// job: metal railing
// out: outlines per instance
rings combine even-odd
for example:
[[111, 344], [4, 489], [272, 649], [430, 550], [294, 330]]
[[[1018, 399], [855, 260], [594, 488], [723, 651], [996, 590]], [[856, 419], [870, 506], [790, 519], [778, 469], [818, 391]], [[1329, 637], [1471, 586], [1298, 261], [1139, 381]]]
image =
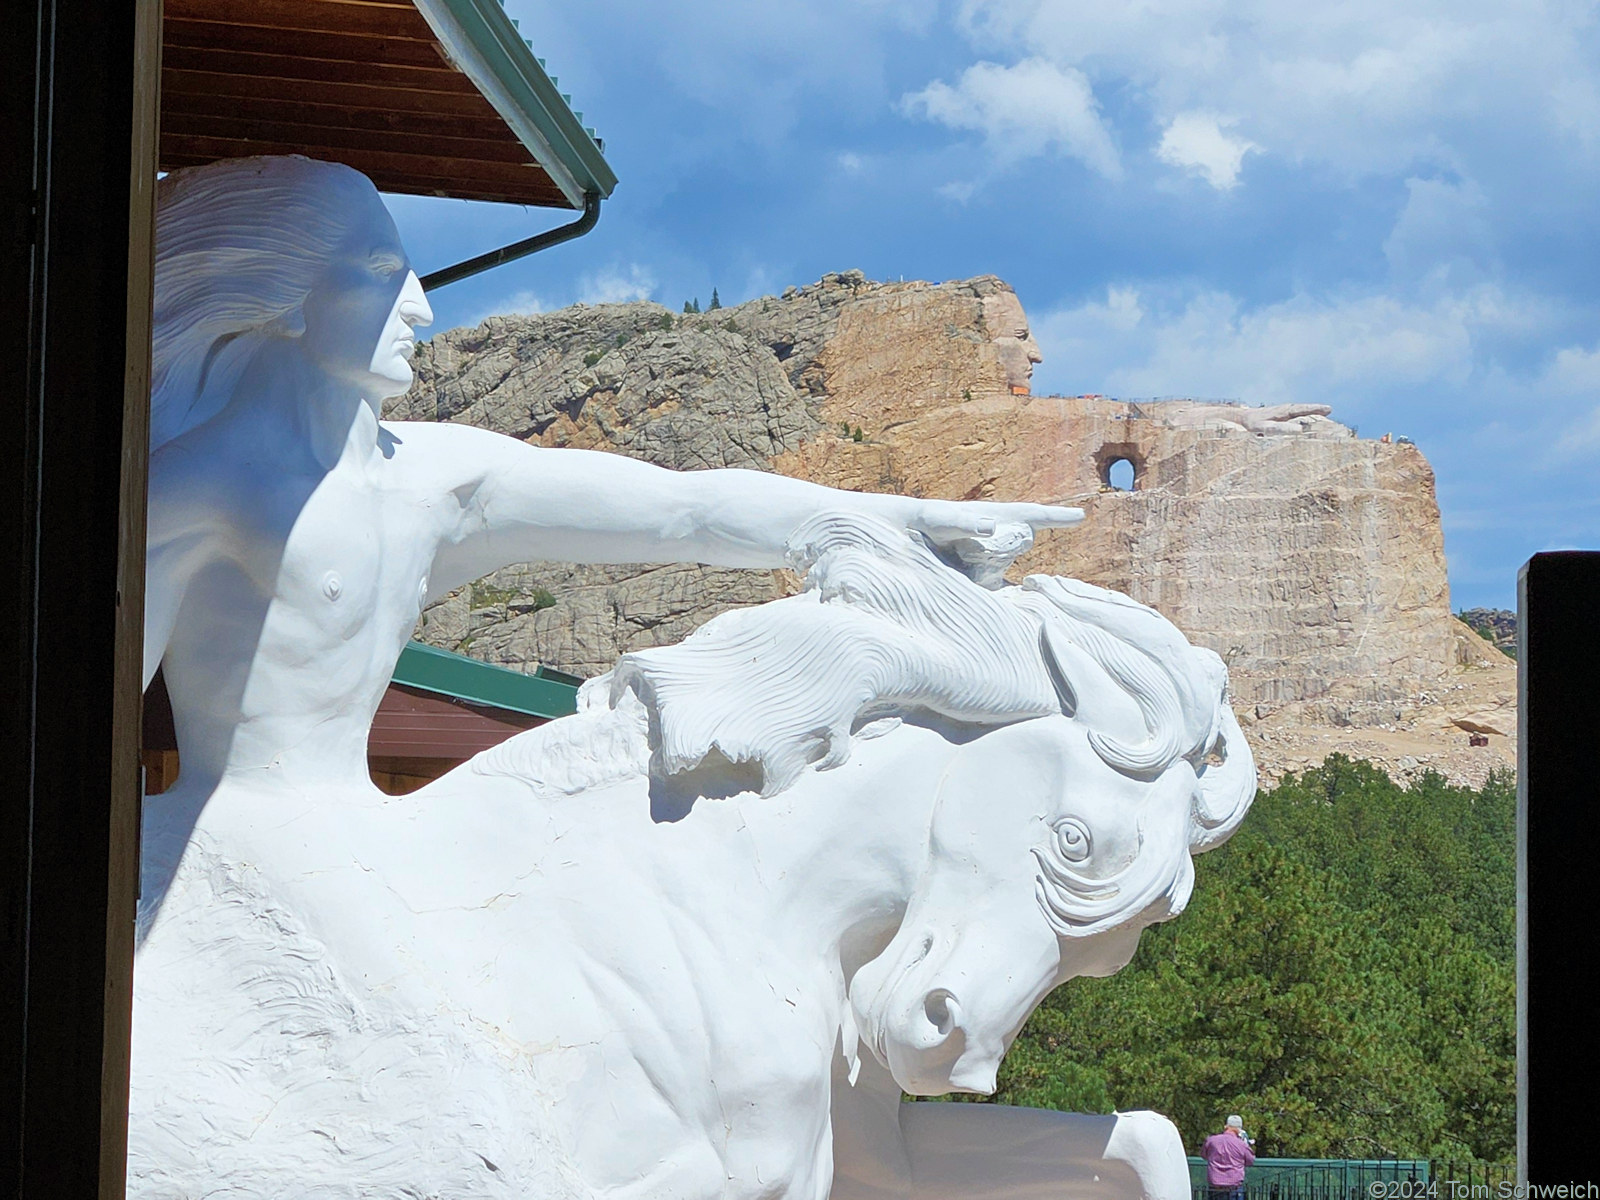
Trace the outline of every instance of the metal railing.
[[1438, 1200], [1500, 1200], [1511, 1195], [1516, 1184], [1516, 1167], [1514, 1163], [1490, 1163], [1468, 1160], [1432, 1160], [1432, 1177], [1438, 1184]]
[[[1423, 1159], [1328, 1160], [1259, 1158], [1245, 1171], [1244, 1200], [1443, 1200], [1429, 1186], [1432, 1177], [1430, 1161]], [[1218, 1193], [1207, 1185], [1204, 1161], [1198, 1158], [1189, 1159], [1193, 1200], [1220, 1200], [1227, 1192]]]
[[[1506, 1200], [1514, 1195], [1516, 1164], [1461, 1160], [1391, 1159], [1353, 1160], [1275, 1159], [1261, 1158], [1245, 1171], [1244, 1200]], [[1189, 1158], [1192, 1200], [1221, 1200], [1230, 1193], [1209, 1188], [1202, 1158]]]

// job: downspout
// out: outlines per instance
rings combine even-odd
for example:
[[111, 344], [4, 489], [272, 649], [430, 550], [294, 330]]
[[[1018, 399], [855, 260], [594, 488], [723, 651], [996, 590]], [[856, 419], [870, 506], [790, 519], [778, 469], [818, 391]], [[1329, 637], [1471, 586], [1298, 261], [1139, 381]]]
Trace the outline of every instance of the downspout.
[[589, 232], [598, 221], [601, 199], [599, 192], [585, 192], [583, 212], [575, 221], [430, 273], [420, 279], [424, 291], [431, 291], [542, 250], [577, 238]]

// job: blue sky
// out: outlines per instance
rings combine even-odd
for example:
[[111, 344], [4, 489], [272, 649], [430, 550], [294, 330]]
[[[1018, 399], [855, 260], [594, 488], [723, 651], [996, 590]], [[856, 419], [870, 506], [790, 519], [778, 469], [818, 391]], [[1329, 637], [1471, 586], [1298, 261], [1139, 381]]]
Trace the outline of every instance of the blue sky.
[[[653, 298], [676, 309], [689, 296], [732, 303], [853, 267], [875, 278], [952, 279], [993, 272], [1016, 287], [1044, 353], [1035, 391], [1324, 402], [1365, 435], [1411, 435], [1436, 468], [1455, 606], [1514, 606], [1516, 568], [1538, 549], [1600, 546], [1600, 1], [1347, 0], [1309, 6], [1274, 0], [953, 0], [695, 0], [685, 3], [507, 1], [507, 8], [602, 138], [621, 183], [588, 237], [434, 295], [439, 330], [499, 312], [547, 310], [577, 301]], [[551, 224], [551, 214], [444, 200], [390, 200], [416, 265], [424, 271]]]

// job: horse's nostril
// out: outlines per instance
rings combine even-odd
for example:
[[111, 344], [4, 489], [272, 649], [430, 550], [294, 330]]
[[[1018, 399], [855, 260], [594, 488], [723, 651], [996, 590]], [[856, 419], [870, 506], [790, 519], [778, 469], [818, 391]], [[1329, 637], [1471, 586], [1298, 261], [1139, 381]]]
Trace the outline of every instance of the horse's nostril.
[[934, 1026], [942, 1037], [947, 1037], [954, 1028], [958, 1006], [953, 995], [945, 989], [939, 988], [931, 991], [926, 995], [924, 1003], [924, 1013], [929, 1023]]

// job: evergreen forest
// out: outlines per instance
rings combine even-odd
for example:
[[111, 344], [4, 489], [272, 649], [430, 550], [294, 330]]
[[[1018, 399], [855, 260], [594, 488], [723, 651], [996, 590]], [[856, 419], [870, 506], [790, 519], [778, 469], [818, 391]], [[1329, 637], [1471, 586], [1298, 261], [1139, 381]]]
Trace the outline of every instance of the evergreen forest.
[[1239, 1113], [1265, 1157], [1511, 1159], [1515, 1133], [1515, 784], [1510, 774], [1492, 775], [1481, 791], [1452, 785], [1433, 773], [1403, 787], [1370, 765], [1337, 755], [1263, 793], [1230, 843], [1197, 858], [1194, 896], [1181, 918], [1145, 931], [1133, 963], [1112, 978], [1072, 980], [1051, 994], [1020, 1034], [1002, 1068], [996, 1102], [1087, 1112], [1151, 1108], [1174, 1119], [1191, 1154], [1229, 1113]]

